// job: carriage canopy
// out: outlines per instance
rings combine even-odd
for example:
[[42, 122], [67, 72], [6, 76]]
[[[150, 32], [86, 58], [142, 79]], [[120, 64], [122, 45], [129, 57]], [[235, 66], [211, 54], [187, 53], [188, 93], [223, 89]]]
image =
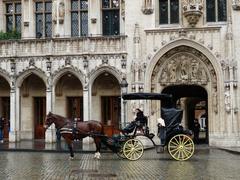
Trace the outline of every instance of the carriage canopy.
[[142, 99], [149, 100], [167, 100], [171, 101], [172, 100], [172, 96], [171, 94], [155, 93], [130, 93], [128, 94], [123, 94], [122, 97], [124, 100], [138, 100]]

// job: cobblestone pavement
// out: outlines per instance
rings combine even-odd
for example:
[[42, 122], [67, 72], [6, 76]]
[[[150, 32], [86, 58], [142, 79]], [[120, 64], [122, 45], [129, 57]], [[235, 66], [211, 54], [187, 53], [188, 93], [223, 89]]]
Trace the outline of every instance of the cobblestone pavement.
[[8, 179], [15, 180], [36, 180], [41, 179], [46, 180], [50, 179], [63, 180], [87, 179], [90, 180], [105, 179], [122, 180], [136, 179], [151, 180], [159, 179], [174, 180], [190, 180], [194, 179], [207, 180], [219, 180], [240, 179], [240, 169], [239, 165], [240, 161], [240, 154], [234, 154], [218, 149], [204, 149], [196, 150], [195, 154], [190, 160], [183, 162], [179, 162], [172, 159], [167, 152], [161, 154], [157, 154], [154, 148], [150, 150], [146, 150], [144, 155], [140, 160], [134, 161], [130, 161], [118, 158], [117, 155], [110, 153], [102, 153], [102, 156], [101, 160], [95, 160], [92, 153], [75, 153], [75, 160], [68, 160], [68, 153], [27, 152], [0, 152], [0, 179], [3, 180]]

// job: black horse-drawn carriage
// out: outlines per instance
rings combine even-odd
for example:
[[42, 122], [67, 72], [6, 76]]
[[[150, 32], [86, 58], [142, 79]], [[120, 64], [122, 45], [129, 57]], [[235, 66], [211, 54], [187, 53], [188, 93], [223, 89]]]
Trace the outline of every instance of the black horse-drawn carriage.
[[190, 130], [186, 130], [181, 126], [182, 114], [182, 110], [173, 108], [172, 103], [172, 96], [167, 94], [151, 93], [133, 93], [129, 94], [125, 94], [121, 97], [125, 100], [138, 100], [142, 99], [149, 100], [159, 100], [163, 101], [165, 108], [161, 108], [161, 115], [165, 122], [165, 127], [159, 127], [160, 131], [165, 131], [160, 133], [159, 132], [162, 144], [156, 144], [153, 139], [154, 135], [153, 133], [149, 133], [149, 129], [146, 124], [141, 124], [136, 123], [133, 132], [130, 134], [118, 134], [111, 137], [103, 136], [101, 141], [114, 152], [118, 154], [120, 157], [129, 159], [130, 160], [136, 160], [142, 157], [144, 151], [144, 147], [140, 137], [144, 136], [151, 141], [154, 146], [158, 149], [164, 149], [167, 145], [167, 149], [170, 155], [176, 160], [181, 160], [181, 161], [189, 159], [193, 155], [194, 151], [194, 144], [191, 138], [192, 134]]
[[44, 125], [45, 129], [49, 128], [53, 124], [55, 124], [55, 128], [61, 133], [61, 135], [65, 140], [68, 145], [70, 153], [71, 160], [74, 156], [72, 144], [73, 140], [76, 138], [80, 139], [89, 136], [93, 138], [96, 145], [96, 150], [95, 157], [100, 158], [101, 141], [103, 143], [122, 158], [126, 158], [130, 160], [135, 160], [140, 159], [144, 152], [144, 147], [140, 137], [144, 136], [151, 141], [153, 145], [157, 148], [163, 148], [167, 146], [167, 150], [172, 157], [177, 160], [187, 160], [193, 155], [194, 151], [194, 144], [191, 138], [191, 132], [188, 130], [184, 130], [182, 126], [180, 125], [182, 117], [182, 110], [177, 109], [172, 107], [172, 96], [167, 94], [151, 93], [132, 93], [130, 94], [125, 94], [121, 97], [125, 100], [136, 100], [140, 99], [151, 100], [161, 100], [163, 109], [162, 107], [161, 111], [161, 115], [165, 122], [165, 127], [160, 129], [160, 131], [163, 136], [160, 136], [162, 144], [156, 144], [153, 139], [154, 135], [153, 133], [149, 133], [149, 129], [146, 122], [142, 124], [143, 123], [136, 123], [132, 134], [126, 134], [119, 132], [119, 134], [109, 137], [104, 134], [103, 126], [101, 122], [92, 120], [88, 121], [78, 122], [75, 123], [69, 119], [59, 115], [49, 112], [46, 117]]

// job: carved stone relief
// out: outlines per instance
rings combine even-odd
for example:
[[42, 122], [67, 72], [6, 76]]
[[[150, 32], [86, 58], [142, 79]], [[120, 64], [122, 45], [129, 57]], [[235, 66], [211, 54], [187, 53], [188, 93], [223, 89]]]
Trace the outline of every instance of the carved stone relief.
[[171, 83], [184, 83], [197, 84], [206, 85], [206, 84], [208, 80], [207, 74], [203, 64], [198, 60], [194, 56], [183, 53], [178, 53], [170, 59], [166, 61], [163, 65], [163, 69], [160, 75], [160, 76], [159, 80], [160, 84], [165, 85]]
[[210, 80], [215, 87], [217, 80], [216, 73], [211, 63], [206, 56], [205, 56], [199, 51], [190, 47], [186, 46], [180, 46], [173, 49], [164, 54], [157, 63], [152, 73], [152, 84], [160, 83], [160, 85], [164, 86], [174, 84], [187, 84], [206, 85]]

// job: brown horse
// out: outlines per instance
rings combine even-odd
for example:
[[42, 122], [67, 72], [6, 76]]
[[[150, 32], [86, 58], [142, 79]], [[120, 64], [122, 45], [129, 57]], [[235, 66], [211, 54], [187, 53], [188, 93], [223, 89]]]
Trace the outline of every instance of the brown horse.
[[103, 126], [100, 122], [92, 120], [89, 121], [77, 122], [76, 123], [66, 118], [59, 115], [53, 114], [50, 111], [46, 117], [44, 127], [46, 129], [51, 126], [51, 124], [55, 123], [55, 127], [61, 134], [61, 135], [65, 140], [68, 146], [70, 153], [70, 158], [73, 159], [74, 155], [73, 151], [72, 142], [75, 138], [78, 139], [84, 138], [88, 136], [93, 138], [96, 146], [96, 152], [94, 157], [98, 159], [100, 158], [101, 138], [103, 134]]

